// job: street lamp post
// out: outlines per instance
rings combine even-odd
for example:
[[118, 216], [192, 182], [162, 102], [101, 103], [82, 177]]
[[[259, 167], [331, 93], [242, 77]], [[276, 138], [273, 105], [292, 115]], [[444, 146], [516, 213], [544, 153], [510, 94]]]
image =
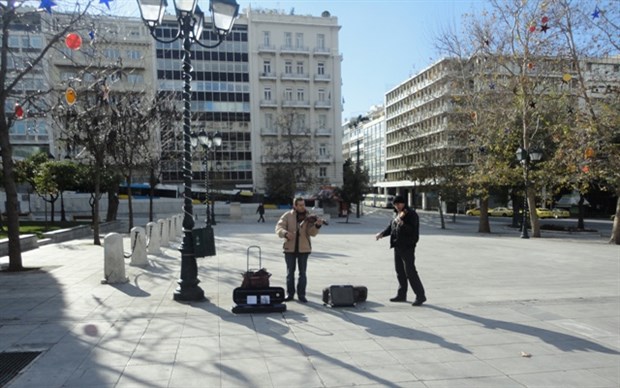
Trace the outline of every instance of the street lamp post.
[[542, 153], [540, 151], [533, 149], [529, 151], [525, 149], [520, 147], [516, 152], [516, 156], [518, 161], [523, 165], [524, 183], [524, 193], [523, 216], [521, 234], [521, 238], [528, 239], [529, 237], [527, 229], [528, 198], [529, 178], [529, 171], [530, 163], [539, 161], [542, 157]]
[[210, 0], [210, 10], [212, 14], [212, 22], [218, 41], [212, 45], [206, 45], [199, 42], [203, 32], [204, 14], [197, 5], [197, 0], [174, 0], [174, 4], [179, 28], [175, 37], [169, 40], [163, 40], [157, 37], [155, 31], [162, 23], [168, 0], [137, 0], [144, 23], [148, 27], [152, 37], [160, 43], [172, 43], [182, 38], [183, 46], [183, 62], [182, 71], [184, 83], [183, 92], [183, 134], [184, 142], [183, 165], [184, 187], [184, 206], [183, 229], [184, 237], [180, 248], [181, 256], [181, 274], [178, 282], [179, 286], [174, 292], [173, 299], [180, 301], [196, 301], [204, 299], [204, 291], [198, 286], [197, 269], [193, 232], [194, 224], [191, 192], [192, 180], [191, 145], [190, 141], [191, 131], [191, 47], [194, 42], [207, 49], [214, 48], [221, 44], [231, 30], [238, 13], [239, 6], [235, 0]]
[[197, 136], [197, 141], [202, 145], [204, 153], [205, 176], [204, 180], [205, 184], [206, 217], [205, 222], [207, 228], [211, 228], [212, 225], [216, 225], [214, 214], [214, 201], [213, 198], [210, 206], [209, 202], [209, 192], [210, 188], [209, 179], [209, 160], [208, 155], [211, 150], [215, 151], [216, 147], [221, 146], [222, 142], [222, 137], [220, 133], [216, 132], [213, 134], [208, 134], [204, 131], [200, 131]]

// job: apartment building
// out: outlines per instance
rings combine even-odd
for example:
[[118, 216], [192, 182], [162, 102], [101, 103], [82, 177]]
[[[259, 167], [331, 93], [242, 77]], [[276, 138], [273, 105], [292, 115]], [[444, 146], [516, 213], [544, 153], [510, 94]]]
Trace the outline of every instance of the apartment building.
[[[53, 153], [53, 142], [52, 131], [45, 114], [48, 104], [45, 96], [28, 102], [27, 97], [32, 95], [39, 91], [48, 89], [49, 85], [44, 66], [38, 66], [31, 69], [29, 73], [16, 85], [13, 95], [7, 98], [5, 111], [11, 115], [15, 113], [17, 103], [23, 111], [22, 118], [14, 121], [9, 131], [9, 136], [13, 149], [13, 157], [18, 160], [23, 159], [34, 153], [41, 151]], [[39, 55], [47, 44], [44, 32], [45, 26], [43, 22], [44, 15], [40, 13], [30, 12], [34, 9], [22, 9], [20, 18], [15, 18], [8, 27], [10, 32], [8, 40], [7, 71], [6, 78], [9, 83], [13, 81], [18, 71], [27, 67]]]
[[[341, 116], [341, 59], [338, 42], [339, 25], [337, 19], [326, 11], [320, 16], [304, 16], [280, 11], [249, 8], [246, 12], [250, 34], [249, 45], [249, 62], [251, 97], [252, 166], [255, 189], [259, 192], [264, 192], [266, 187], [265, 178], [268, 167], [276, 162], [276, 155], [283, 147], [283, 138], [304, 144], [306, 154], [316, 167], [310, 173], [321, 184], [342, 186], [342, 134], [340, 130]], [[319, 187], [303, 187], [302, 177], [298, 177], [298, 186], [310, 193]]]

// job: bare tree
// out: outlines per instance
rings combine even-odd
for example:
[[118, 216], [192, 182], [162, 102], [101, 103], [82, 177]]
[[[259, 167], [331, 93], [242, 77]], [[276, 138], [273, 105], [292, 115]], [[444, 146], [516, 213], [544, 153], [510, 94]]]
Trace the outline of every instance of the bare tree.
[[[51, 23], [51, 19], [45, 14], [31, 8], [23, 8], [24, 3], [14, 0], [8, 0], [0, 3], [1, 30], [2, 32], [0, 52], [0, 106], [18, 103], [26, 110], [39, 111], [39, 101], [43, 91], [37, 89], [27, 89], [25, 81], [30, 75], [41, 71], [48, 52], [61, 43], [64, 36], [81, 20], [92, 5], [92, 0], [84, 1], [79, 8], [64, 21], [56, 23]], [[17, 186], [15, 180], [13, 153], [13, 148], [10, 140], [9, 131], [15, 120], [20, 118], [20, 114], [12, 115], [7, 115], [5, 109], [0, 109], [0, 148], [2, 152], [2, 164], [7, 202], [7, 220], [9, 243], [9, 271], [19, 271], [23, 269], [19, 236], [19, 223]], [[33, 39], [43, 38], [41, 49], [22, 52], [17, 56], [9, 44], [10, 36], [17, 31]]]

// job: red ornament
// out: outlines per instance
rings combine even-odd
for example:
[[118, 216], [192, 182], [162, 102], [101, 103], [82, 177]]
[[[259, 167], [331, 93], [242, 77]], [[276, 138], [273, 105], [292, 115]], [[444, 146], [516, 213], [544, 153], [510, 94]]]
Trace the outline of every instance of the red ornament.
[[534, 32], [536, 31], [536, 25], [533, 25], [529, 27], [529, 32], [533, 33]]
[[548, 23], [549, 19], [548, 17], [544, 16], [543, 18], [542, 16], [541, 22], [544, 24]]
[[24, 115], [24, 111], [22, 107], [19, 103], [15, 103], [15, 107], [14, 111], [15, 113], [15, 117], [19, 120], [23, 119]]
[[73, 50], [77, 50], [81, 48], [82, 40], [79, 34], [75, 33], [70, 33], [66, 36], [65, 41], [65, 43], [67, 47]]

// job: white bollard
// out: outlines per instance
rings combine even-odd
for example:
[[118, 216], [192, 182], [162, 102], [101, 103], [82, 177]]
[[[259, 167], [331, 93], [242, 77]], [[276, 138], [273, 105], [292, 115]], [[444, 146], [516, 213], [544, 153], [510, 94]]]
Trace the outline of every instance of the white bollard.
[[147, 252], [150, 254], [161, 254], [161, 241], [159, 224], [155, 222], [149, 222], [146, 229], [148, 242], [147, 245]]
[[130, 235], [131, 253], [131, 258], [130, 265], [135, 266], [144, 266], [148, 265], [146, 245], [146, 233], [144, 228], [140, 227], [135, 227], [131, 229]]
[[174, 243], [176, 239], [176, 236], [174, 226], [173, 217], [166, 219], [168, 227], [168, 229], [169, 245], [170, 245]]
[[101, 282], [104, 284], [127, 283], [128, 279], [125, 275], [125, 266], [122, 235], [116, 233], [108, 233], [104, 239], [104, 278]]
[[183, 235], [183, 214], [178, 214], [177, 217], [177, 229], [178, 227], [177, 234], [180, 237], [184, 236]]
[[169, 243], [169, 238], [168, 223], [163, 219], [159, 219], [158, 222], [160, 229], [160, 246], [162, 247], [166, 247]]

